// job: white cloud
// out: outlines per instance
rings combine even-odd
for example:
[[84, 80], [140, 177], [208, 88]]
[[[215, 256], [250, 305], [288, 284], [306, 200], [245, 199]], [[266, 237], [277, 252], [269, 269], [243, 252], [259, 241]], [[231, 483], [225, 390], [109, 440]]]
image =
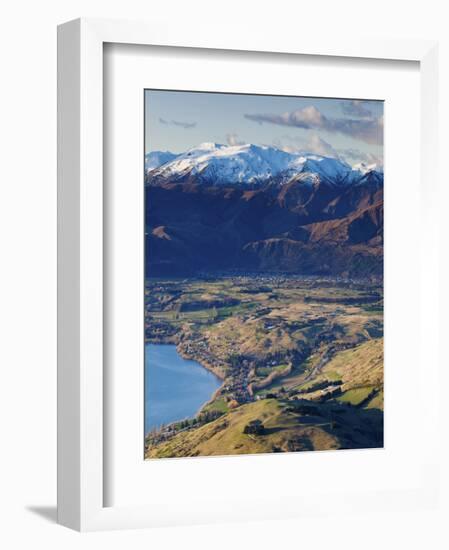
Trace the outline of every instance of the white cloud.
[[379, 169], [383, 169], [383, 157], [375, 155], [371, 153], [364, 152], [357, 149], [344, 149], [339, 151], [341, 157], [347, 162], [351, 165], [362, 163], [365, 165], [376, 165]]
[[238, 134], [234, 133], [228, 133], [226, 136], [226, 140], [228, 145], [232, 146], [243, 145], [245, 144], [245, 142], [239, 139]]
[[172, 125], [184, 128], [185, 129], [190, 129], [196, 127], [197, 123], [195, 122], [189, 122], [173, 120], [169, 121], [165, 119], [160, 117], [159, 119], [159, 123], [166, 125]]
[[330, 133], [340, 133], [371, 144], [383, 144], [383, 116], [379, 117], [372, 116], [363, 118], [335, 118], [327, 117], [320, 112], [315, 106], [310, 106], [305, 108], [290, 112], [286, 112], [280, 115], [272, 114], [244, 114], [245, 118], [262, 124], [267, 123], [306, 129], [324, 130]]
[[272, 145], [284, 151], [293, 153], [304, 152], [312, 153], [323, 156], [339, 158], [339, 154], [335, 148], [317, 134], [313, 133], [307, 140], [297, 136], [284, 136], [282, 140], [275, 140]]
[[340, 159], [352, 166], [362, 163], [365, 165], [376, 165], [378, 169], [383, 169], [383, 156], [374, 154], [369, 152], [365, 152], [355, 148], [341, 149], [337, 149], [314, 132], [307, 140], [298, 136], [285, 135], [280, 139], [273, 141], [272, 145], [286, 152], [293, 153], [313, 153], [318, 155]]
[[372, 118], [372, 111], [368, 108], [369, 102], [361, 100], [345, 100], [341, 102], [341, 108], [344, 114], [365, 118]]
[[305, 150], [322, 156], [338, 158], [339, 156], [336, 150], [326, 141], [316, 134], [312, 134], [308, 140], [305, 145]]

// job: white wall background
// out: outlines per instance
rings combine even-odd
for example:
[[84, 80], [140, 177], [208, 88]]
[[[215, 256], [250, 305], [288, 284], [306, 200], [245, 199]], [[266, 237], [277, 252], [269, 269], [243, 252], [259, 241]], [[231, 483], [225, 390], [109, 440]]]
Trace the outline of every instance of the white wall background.
[[[111, 17], [130, 19], [162, 19], [180, 18], [198, 34], [204, 25], [217, 18], [231, 30], [236, 21], [246, 21], [249, 33], [253, 25], [263, 26], [267, 32], [300, 33], [304, 27], [316, 27], [316, 33], [338, 32], [346, 34], [354, 32], [391, 37], [420, 37], [440, 40], [441, 67], [440, 84], [440, 152], [443, 231], [442, 249], [449, 250], [448, 182], [444, 170], [448, 153], [449, 41], [445, 3], [434, 0], [419, 2], [378, 0], [267, 1], [159, 0], [88, 0], [18, 0], [3, 3], [0, 9], [0, 76], [0, 240], [0, 547], [7, 549], [32, 547], [59, 548], [143, 548], [230, 548], [238, 550], [249, 547], [270, 548], [295, 547], [376, 549], [384, 547], [447, 549], [449, 537], [444, 521], [449, 516], [447, 506], [448, 484], [444, 473], [445, 509], [412, 516], [399, 512], [394, 516], [331, 518], [325, 521], [312, 519], [269, 523], [198, 527], [79, 535], [54, 524], [56, 493], [56, 114], [56, 25], [79, 16]], [[441, 319], [428, 321], [447, 323], [444, 313], [449, 305], [444, 288]], [[442, 424], [442, 452], [447, 453], [447, 424]], [[442, 279], [448, 281], [448, 263], [445, 255]], [[443, 372], [442, 387], [448, 387], [448, 375]]]

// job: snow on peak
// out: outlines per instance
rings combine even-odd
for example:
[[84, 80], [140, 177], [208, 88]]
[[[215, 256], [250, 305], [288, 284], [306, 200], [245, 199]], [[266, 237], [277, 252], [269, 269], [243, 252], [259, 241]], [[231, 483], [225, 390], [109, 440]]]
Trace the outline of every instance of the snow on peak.
[[340, 181], [344, 179], [352, 169], [346, 162], [334, 158], [326, 157], [317, 157], [308, 157], [303, 166], [302, 171], [320, 174], [334, 181]]
[[146, 154], [145, 157], [145, 171], [148, 172], [157, 168], [164, 164], [173, 160], [177, 155], [168, 151], [153, 151]]
[[372, 171], [383, 172], [383, 166], [382, 166], [377, 163], [370, 163], [360, 162], [358, 163], [353, 165], [352, 169], [361, 173], [361, 174], [365, 174]]
[[208, 150], [212, 151], [224, 147], [224, 145], [212, 142], [204, 142], [202, 143], [193, 149], [203, 150], [207, 151]]
[[[305, 152], [294, 153], [267, 146], [260, 146], [252, 144], [236, 145], [226, 145], [209, 142], [205, 142], [179, 155], [173, 155], [173, 158], [152, 168], [148, 168], [151, 179], [159, 180], [180, 181], [193, 178], [200, 182], [206, 182], [216, 184], [254, 184], [267, 181], [276, 177], [280, 178], [280, 183], [300, 173], [305, 174], [316, 174], [320, 179], [324, 179], [335, 184], [349, 184], [369, 171], [368, 167], [353, 168], [343, 160]], [[304, 177], [299, 180], [308, 183], [317, 179]]]

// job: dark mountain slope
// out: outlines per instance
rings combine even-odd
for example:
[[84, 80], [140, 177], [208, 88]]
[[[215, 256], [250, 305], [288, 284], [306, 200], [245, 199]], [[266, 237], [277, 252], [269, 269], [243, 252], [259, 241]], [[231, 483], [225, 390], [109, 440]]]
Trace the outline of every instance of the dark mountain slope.
[[183, 276], [200, 272], [231, 269], [240, 270], [287, 271], [293, 273], [382, 277], [382, 241], [383, 219], [382, 180], [377, 174], [365, 176], [365, 181], [343, 188], [316, 178], [313, 184], [296, 179], [284, 185], [266, 185], [261, 189], [249, 190], [239, 187], [210, 186], [193, 184], [146, 185], [146, 276]]

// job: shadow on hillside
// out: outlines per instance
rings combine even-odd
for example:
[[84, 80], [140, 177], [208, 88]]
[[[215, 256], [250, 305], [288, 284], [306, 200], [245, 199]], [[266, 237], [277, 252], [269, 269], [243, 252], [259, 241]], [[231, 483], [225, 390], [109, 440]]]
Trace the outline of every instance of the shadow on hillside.
[[332, 423], [324, 428], [328, 433], [337, 437], [342, 448], [352, 449], [355, 448], [382, 448], [384, 444], [384, 418], [383, 411], [376, 409], [371, 409], [359, 408], [354, 406], [341, 404], [337, 405], [333, 404], [332, 415]]
[[279, 426], [279, 427], [264, 428], [263, 436], [264, 435], [271, 435], [285, 430], [287, 428], [283, 427]]
[[[382, 448], [384, 444], [384, 416], [383, 411], [376, 409], [368, 409], [334, 401], [330, 401], [322, 403], [314, 403], [298, 400], [294, 406], [301, 415], [299, 423], [311, 425], [319, 424], [322, 429], [332, 436], [338, 439], [341, 448], [347, 449], [364, 448]], [[317, 423], [317, 417], [321, 420]]]

